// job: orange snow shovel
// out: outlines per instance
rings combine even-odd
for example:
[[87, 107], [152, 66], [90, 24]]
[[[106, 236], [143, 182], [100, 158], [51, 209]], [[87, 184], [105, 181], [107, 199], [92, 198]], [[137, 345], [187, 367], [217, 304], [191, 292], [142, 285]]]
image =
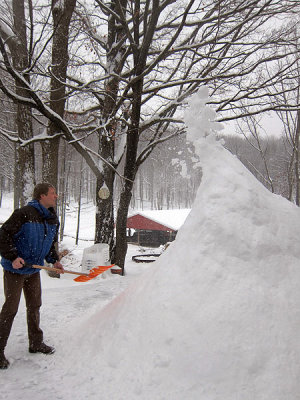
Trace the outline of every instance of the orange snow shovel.
[[99, 266], [95, 267], [90, 270], [89, 274], [79, 274], [82, 275], [74, 279], [74, 281], [79, 282], [85, 282], [94, 278], [106, 271], [114, 266], [114, 264], [107, 266]]
[[[79, 275], [78, 277], [74, 279], [74, 281], [79, 282], [85, 282], [90, 280], [96, 277], [114, 266], [114, 264], [107, 266], [98, 266], [91, 269], [89, 273], [85, 273], [67, 270], [64, 269], [64, 273]], [[58, 273], [62, 271], [58, 268], [51, 267], [36, 265], [32, 265], [32, 267], [38, 269], [42, 269]]]

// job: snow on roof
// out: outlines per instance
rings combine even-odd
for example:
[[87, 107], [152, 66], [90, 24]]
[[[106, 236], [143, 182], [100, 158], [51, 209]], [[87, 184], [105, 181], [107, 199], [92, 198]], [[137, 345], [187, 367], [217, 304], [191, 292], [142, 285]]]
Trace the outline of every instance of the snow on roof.
[[140, 215], [144, 217], [152, 220], [173, 230], [177, 231], [182, 226], [191, 210], [192, 209], [173, 209], [169, 210], [149, 210], [135, 211], [129, 214], [129, 218], [136, 215]]

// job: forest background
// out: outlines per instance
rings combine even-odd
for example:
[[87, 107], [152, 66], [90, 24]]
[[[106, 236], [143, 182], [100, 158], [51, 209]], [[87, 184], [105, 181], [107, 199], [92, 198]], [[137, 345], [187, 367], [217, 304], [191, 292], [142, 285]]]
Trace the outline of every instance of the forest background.
[[[220, 0], [216, 1], [158, 0], [133, 1], [65, 0], [40, 1], [26, 0], [0, 0], [0, 144], [2, 159], [1, 178], [1, 196], [6, 192], [14, 191], [14, 208], [21, 206], [30, 198], [34, 184], [42, 180], [54, 183], [60, 195], [59, 211], [62, 238], [66, 206], [73, 201], [78, 202], [79, 213], [82, 202], [93, 202], [96, 206], [96, 221], [95, 242], [109, 243], [113, 260], [123, 268], [126, 251], [126, 222], [129, 208], [186, 208], [191, 206], [201, 179], [201, 172], [192, 145], [186, 143], [182, 115], [188, 98], [205, 85], [211, 96], [210, 106], [216, 110], [219, 122], [224, 122], [224, 145], [237, 156], [271, 192], [280, 194], [299, 205], [300, 182], [299, 175], [299, 144], [300, 122], [299, 87], [299, 25], [300, 3], [294, 0]], [[266, 136], [261, 121], [268, 112], [282, 124], [282, 137]], [[116, 238], [113, 230], [116, 223]]]

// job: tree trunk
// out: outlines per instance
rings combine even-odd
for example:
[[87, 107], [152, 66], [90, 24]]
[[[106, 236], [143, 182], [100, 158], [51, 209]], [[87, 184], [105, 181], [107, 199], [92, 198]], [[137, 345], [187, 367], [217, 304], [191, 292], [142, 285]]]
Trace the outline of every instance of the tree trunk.
[[[113, 204], [114, 182], [115, 174], [113, 170], [105, 165], [103, 172], [105, 181], [103, 183], [103, 179], [97, 177], [96, 190], [96, 213], [95, 236], [95, 243], [105, 243], [109, 244], [110, 252], [110, 257], [112, 261], [114, 257], [114, 211]], [[105, 183], [110, 193], [109, 197], [106, 199], [101, 199], [99, 196], [99, 190]]]
[[15, 209], [19, 208], [20, 204], [21, 186], [20, 180], [21, 182], [20, 175], [19, 158], [18, 145], [16, 145], [14, 151], [14, 181], [13, 185], [14, 195], [14, 209]]
[[126, 181], [120, 196], [120, 201], [119, 201], [117, 217], [116, 224], [116, 245], [115, 264], [122, 268], [122, 275], [126, 274], [125, 273], [125, 269], [124, 267], [125, 263], [125, 259], [127, 251], [127, 241], [126, 237], [127, 219], [128, 212], [132, 194], [132, 190], [133, 182]]
[[[16, 203], [18, 198], [18, 204], [14, 204], [17, 206], [24, 206], [27, 201], [31, 199], [35, 181], [34, 145], [32, 144], [25, 147], [17, 147], [17, 169], [15, 179], [15, 189], [19, 196], [16, 196]], [[22, 71], [28, 67], [29, 61], [29, 57], [27, 49], [27, 37], [25, 15], [24, 0], [13, 0], [12, 4], [13, 8], [14, 22], [14, 29], [18, 40], [12, 43], [11, 49], [13, 62], [14, 66], [18, 71]], [[29, 107], [18, 103], [17, 108], [17, 126], [18, 136], [23, 139], [27, 140], [33, 138], [32, 123], [32, 112]], [[16, 94], [23, 97], [28, 97], [28, 93], [20, 83], [16, 81]]]
[[126, 229], [127, 227], [127, 218], [132, 192], [133, 184], [135, 179], [137, 168], [136, 162], [139, 137], [140, 112], [141, 110], [141, 96], [143, 84], [143, 80], [141, 77], [132, 87], [133, 95], [133, 99], [131, 121], [131, 125], [128, 130], [127, 137], [126, 157], [125, 160], [124, 173], [125, 181], [123, 189], [120, 196], [116, 225], [116, 256], [115, 263], [122, 268], [122, 273], [124, 276], [125, 272], [124, 266], [127, 249]]
[[[65, 86], [67, 70], [69, 59], [68, 55], [69, 35], [69, 28], [73, 12], [76, 4], [76, 0], [65, 0], [63, 4], [58, 0], [52, 0], [51, 6], [54, 25], [52, 52], [52, 71], [50, 87], [50, 108], [63, 118], [65, 107]], [[43, 165], [43, 180], [49, 182], [57, 188], [58, 180], [58, 165], [59, 137], [43, 143], [42, 142]], [[52, 136], [60, 132], [56, 125], [50, 122], [48, 128], [48, 135]]]
[[64, 160], [62, 166], [59, 192], [60, 194], [59, 198], [60, 202], [60, 208], [59, 206], [60, 212], [60, 241], [64, 240], [63, 239], [65, 223], [66, 208], [68, 193], [69, 182], [70, 170], [70, 163], [67, 170], [66, 166], [67, 152], [66, 145], [64, 142]]
[[3, 194], [5, 190], [5, 181], [3, 176], [1, 176], [1, 187], [0, 191], [1, 189], [0, 200], [0, 209], [2, 206], [2, 202]]
[[[18, 159], [19, 167], [18, 176], [23, 177], [19, 180], [20, 184], [19, 190], [20, 194], [20, 206], [23, 206], [32, 198], [33, 188], [35, 184], [35, 177], [34, 148], [33, 144], [22, 147], [18, 147]], [[28, 139], [32, 138], [32, 116], [31, 111], [28, 107], [18, 104], [17, 111], [17, 123], [19, 136], [23, 139]], [[22, 93], [22, 89], [17, 89], [20, 95], [24, 95], [26, 93]]]
[[[116, 43], [121, 42], [126, 35], [126, 29], [120, 24], [118, 19], [112, 16], [109, 21], [108, 25], [107, 46], [107, 65], [112, 74], [109, 79], [105, 82], [105, 98], [102, 109], [102, 124], [105, 126], [99, 132], [99, 154], [113, 165], [115, 164], [114, 154], [115, 150], [115, 141], [116, 133], [121, 123], [115, 120], [115, 110], [120, 80], [119, 76], [123, 66], [122, 56], [126, 50], [125, 45], [116, 46]], [[110, 248], [110, 258], [113, 263], [115, 257], [114, 232], [114, 210], [113, 197], [115, 174], [116, 172], [105, 164], [103, 166], [103, 176], [104, 180], [100, 177], [97, 178], [96, 191], [96, 207], [97, 205], [96, 218], [95, 243], [108, 243]], [[122, 16], [127, 6], [127, 0], [120, 0], [110, 2], [110, 7], [117, 15]], [[110, 195], [108, 199], [99, 199], [98, 192], [104, 183], [110, 191]]]
[[80, 224], [81, 205], [82, 193], [82, 187], [83, 183], [82, 174], [83, 161], [83, 157], [81, 157], [80, 177], [79, 187], [78, 202], [77, 223], [76, 235], [75, 244], [78, 245], [79, 238]]
[[296, 205], [299, 206], [300, 202], [300, 185], [299, 166], [299, 149], [300, 123], [300, 111], [297, 111], [296, 129], [295, 138], [295, 184], [296, 188], [295, 193], [296, 191], [296, 197], [295, 202], [296, 200]]
[[[50, 141], [41, 143], [42, 150], [43, 166], [42, 174], [43, 178], [42, 178], [44, 182], [48, 182], [52, 184], [56, 189], [58, 186], [58, 165], [59, 157], [58, 159], [59, 147], [59, 142], [60, 142], [59, 138], [55, 138]], [[51, 135], [52, 129], [48, 129], [47, 135]]]

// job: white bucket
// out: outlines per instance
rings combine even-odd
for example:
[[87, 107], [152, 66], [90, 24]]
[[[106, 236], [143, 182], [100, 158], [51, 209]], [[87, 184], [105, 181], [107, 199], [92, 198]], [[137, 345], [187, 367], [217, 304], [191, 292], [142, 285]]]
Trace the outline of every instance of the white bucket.
[[109, 250], [109, 245], [104, 243], [99, 243], [84, 249], [83, 253], [82, 262], [82, 270], [83, 272], [87, 272], [91, 269], [98, 266], [103, 266], [110, 265]]

